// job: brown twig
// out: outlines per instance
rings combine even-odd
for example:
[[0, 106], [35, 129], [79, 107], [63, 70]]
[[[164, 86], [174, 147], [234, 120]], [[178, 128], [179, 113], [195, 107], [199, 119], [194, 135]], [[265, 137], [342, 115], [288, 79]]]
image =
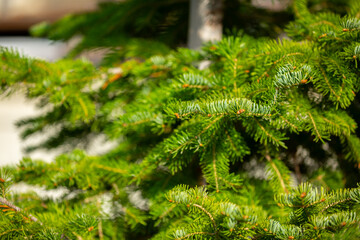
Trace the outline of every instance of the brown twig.
[[[13, 209], [17, 212], [23, 212], [23, 210], [10, 202], [7, 199], [0, 197], [0, 203], [1, 203]], [[32, 221], [40, 223], [42, 226], [42, 223], [35, 217], [30, 214], [28, 214], [28, 215]]]
[[207, 214], [211, 221], [212, 222], [215, 233], [213, 234], [217, 234], [217, 226], [215, 221], [213, 217], [210, 212], [207, 211], [203, 206], [196, 204], [191, 204], [191, 205], [200, 209], [206, 214]]

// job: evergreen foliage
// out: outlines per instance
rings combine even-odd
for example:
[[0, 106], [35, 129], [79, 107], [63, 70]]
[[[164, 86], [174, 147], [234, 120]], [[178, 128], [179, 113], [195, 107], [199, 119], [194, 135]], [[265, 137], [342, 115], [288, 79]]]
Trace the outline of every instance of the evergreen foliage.
[[[360, 187], [355, 184], [359, 181], [360, 145], [357, 129], [358, 115], [359, 70], [357, 61], [360, 56], [360, 5], [354, 0], [347, 16], [327, 12], [313, 13], [308, 9], [306, 0], [297, 0], [294, 7], [297, 18], [287, 28], [287, 33], [293, 40], [258, 39], [242, 33], [224, 38], [216, 43], [207, 43], [200, 52], [183, 48], [172, 50], [168, 48], [152, 49], [157, 55], [143, 59], [122, 55], [117, 60], [112, 53], [103, 65], [96, 67], [84, 60], [67, 59], [52, 63], [23, 56], [13, 49], [0, 48], [0, 64], [1, 94], [8, 95], [15, 91], [23, 91], [29, 99], [37, 99], [39, 107], [46, 111], [42, 115], [17, 122], [23, 129], [22, 136], [26, 137], [55, 128], [54, 135], [27, 150], [65, 146], [73, 150], [59, 156], [51, 163], [24, 158], [17, 167], [4, 167], [0, 173], [0, 239], [261, 239], [360, 239], [359, 218]], [[45, 31], [56, 40], [73, 36], [78, 28], [83, 29], [84, 40], [72, 53], [77, 53], [86, 46], [96, 47], [105, 42], [91, 42], [94, 28], [86, 27], [89, 21], [103, 27], [109, 23], [98, 21], [98, 12], [87, 18], [77, 16], [67, 30], [62, 22], [69, 23], [67, 17]], [[83, 148], [93, 136], [103, 133], [118, 143], [115, 148], [99, 156], [88, 156], [85, 151], [73, 148]], [[63, 189], [63, 195], [55, 201], [35, 193], [12, 194], [9, 187], [20, 182], [52, 189]], [[117, 32], [99, 31], [114, 45]], [[130, 26], [117, 22], [119, 31], [124, 31]], [[199, 64], [204, 61], [210, 62], [208, 67], [199, 70]], [[298, 152], [309, 153], [300, 163]], [[339, 165], [335, 170], [328, 167], [332, 161]], [[166, 4], [167, 1], [151, 1], [151, 4]], [[131, 25], [137, 35], [142, 33]]]

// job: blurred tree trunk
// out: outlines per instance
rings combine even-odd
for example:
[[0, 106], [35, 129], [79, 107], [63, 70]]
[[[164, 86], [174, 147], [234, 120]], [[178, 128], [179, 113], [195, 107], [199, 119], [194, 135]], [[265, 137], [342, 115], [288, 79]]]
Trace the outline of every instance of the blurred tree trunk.
[[190, 19], [188, 39], [188, 47], [192, 49], [197, 49], [201, 47], [202, 43], [210, 41], [216, 41], [221, 39], [222, 35], [223, 0], [190, 0]]

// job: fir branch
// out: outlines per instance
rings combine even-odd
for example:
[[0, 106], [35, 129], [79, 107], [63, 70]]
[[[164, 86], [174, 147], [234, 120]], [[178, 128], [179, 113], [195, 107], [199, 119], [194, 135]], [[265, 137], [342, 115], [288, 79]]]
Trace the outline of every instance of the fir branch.
[[232, 61], [234, 61], [233, 73], [233, 77], [235, 97], [237, 98], [238, 96], [238, 91], [236, 83], [237, 71], [237, 65], [238, 59], [236, 58]]
[[[338, 124], [332, 121], [327, 118], [322, 116], [321, 118], [326, 122], [331, 125], [335, 126], [337, 129], [341, 129], [341, 126]], [[345, 131], [341, 132], [345, 135], [350, 135], [350, 128], [351, 127], [347, 126], [348, 132], [346, 133]], [[334, 134], [336, 134], [335, 132]]]
[[255, 118], [254, 119], [255, 121], [260, 128], [266, 135], [267, 136], [271, 139], [276, 143], [281, 146], [285, 147], [286, 148], [283, 142], [282, 142], [271, 134], [265, 129], [263, 125], [261, 125], [259, 121]]
[[136, 223], [143, 223], [142, 221], [138, 219], [136, 215], [129, 210], [127, 209], [129, 208], [123, 207], [122, 210], [129, 216], [133, 219], [134, 219]]
[[87, 116], [88, 118], [88, 110], [83, 100], [77, 95], [77, 98], [84, 112], [86, 118]]
[[5, 231], [1, 233], [0, 232], [0, 237], [5, 235], [11, 232], [19, 231], [18, 232], [23, 231], [23, 229], [22, 229], [12, 229]]
[[323, 212], [332, 207], [345, 202], [350, 201], [353, 199], [351, 198], [345, 198], [347, 199], [343, 199], [330, 204], [325, 207], [320, 211]]
[[334, 24], [326, 20], [322, 20], [317, 22], [316, 22], [309, 25], [311, 27], [313, 27], [325, 24], [326, 25], [330, 26], [331, 27], [335, 30], [339, 30], [339, 26], [337, 26]]
[[217, 177], [224, 182], [228, 185], [229, 185], [234, 189], [236, 189], [242, 187], [229, 181], [222, 177]]
[[[326, 57], [328, 58], [324, 58], [326, 59], [333, 63], [337, 68], [339, 71], [339, 72], [343, 70], [342, 69], [337, 61], [336, 62], [333, 58], [329, 57]], [[341, 74], [343, 78], [343, 79], [347, 79], [347, 77], [343, 74], [345, 73], [341, 73]], [[341, 93], [343, 90], [343, 85], [340, 91]], [[341, 95], [340, 93], [339, 98]]]
[[104, 240], [104, 235], [103, 231], [102, 222], [103, 221], [99, 220], [98, 227], [98, 232], [99, 238], [100, 240]]
[[239, 149], [235, 146], [234, 142], [229, 133], [226, 129], [225, 132], [225, 133], [227, 137], [229, 140], [231, 146], [235, 152], [239, 152]]
[[176, 206], [174, 203], [173, 205], [172, 205], [164, 212], [159, 216], [159, 219], [162, 219], [172, 211]]
[[217, 234], [218, 231], [216, 222], [215, 221], [213, 217], [210, 212], [209, 212], [202, 206], [198, 204], [192, 203], [191, 205], [200, 209], [209, 217], [211, 221], [215, 232], [214, 234]]
[[190, 233], [182, 237], [174, 239], [176, 240], [187, 239], [192, 236], [197, 235], [208, 235], [212, 236], [216, 234], [215, 233], [203, 232], [193, 232], [195, 233]]
[[217, 117], [207, 126], [197, 135], [197, 139], [198, 138], [204, 133], [212, 126], [217, 122], [222, 119], [223, 116], [218, 116], [220, 117]]
[[307, 7], [307, 0], [299, 0], [294, 2], [293, 11], [294, 9], [295, 16], [301, 20], [302, 20], [307, 17], [311, 16], [312, 17], [308, 8]]
[[[23, 210], [10, 202], [6, 199], [2, 197], [0, 197], [0, 203], [1, 203], [8, 206], [9, 207], [13, 209], [17, 212], [23, 212]], [[37, 222], [41, 225], [43, 224], [35, 217], [30, 214], [28, 214], [28, 215], [32, 221]]]
[[216, 188], [216, 192], [219, 192], [218, 178], [217, 174], [216, 161], [216, 152], [215, 148], [216, 149], [215, 145], [213, 145], [212, 152], [212, 162], [214, 173], [215, 182]]
[[[102, 221], [103, 220], [99, 219], [98, 226], [98, 232], [99, 238], [100, 240], [104, 240], [104, 236], [103, 229]], [[96, 204], [97, 208], [101, 208], [101, 201], [98, 199], [97, 198]]]
[[318, 130], [315, 122], [311, 113], [309, 112], [307, 112], [309, 117], [310, 117], [312, 124], [314, 127], [315, 133], [316, 131], [317, 136], [319, 139], [319, 140], [323, 141], [321, 136]]
[[286, 194], [290, 193], [289, 192], [288, 189], [287, 189], [283, 178], [279, 170], [271, 159], [270, 155], [268, 154], [266, 154], [265, 157], [275, 171], [280, 181], [281, 186]]
[[[249, 116], [271, 116], [271, 112], [273, 111], [273, 105], [267, 105], [259, 104], [251, 100], [244, 98], [230, 98], [222, 95], [219, 100], [219, 96], [215, 95], [207, 98], [196, 101], [190, 101], [174, 102], [170, 104], [167, 110], [168, 114], [173, 116], [175, 115], [177, 119], [184, 116], [190, 116], [191, 114], [212, 115], [216, 115], [220, 116], [225, 115], [238, 115], [242, 113]], [[243, 110], [240, 113], [239, 110]]]
[[331, 92], [335, 95], [338, 100], [340, 97], [335, 91], [330, 84], [329, 80], [324, 69], [320, 66], [319, 67], [326, 83]]
[[111, 167], [98, 164], [94, 164], [96, 165], [93, 165], [93, 167], [101, 169], [112, 172], [116, 173], [125, 174], [127, 173], [127, 171], [122, 169], [116, 168]]
[[169, 151], [170, 155], [171, 154], [178, 151], [183, 147], [187, 145], [193, 141], [200, 138], [202, 134], [203, 134], [217, 122], [222, 119], [223, 115], [216, 117], [214, 120], [203, 129], [202, 130], [200, 133], [193, 137], [188, 139], [188, 140], [183, 143], [175, 148]]
[[198, 89], [207, 90], [210, 88], [208, 86], [196, 85], [183, 85], [183, 88], [193, 88]]
[[297, 132], [299, 129], [299, 128], [290, 122], [284, 117], [282, 115], [278, 114], [278, 116], [282, 119], [293, 128], [296, 129]]
[[247, 98], [251, 98], [251, 97], [256, 95], [256, 94], [269, 91], [269, 90], [268, 86], [267, 88], [258, 88], [252, 91], [247, 92], [246, 97]]
[[346, 153], [345, 158], [348, 159], [354, 160], [356, 163], [360, 163], [360, 142], [359, 138], [353, 135], [345, 135], [345, 138], [341, 138], [342, 145], [344, 146], [344, 153]]
[[261, 79], [269, 73], [276, 65], [278, 63], [287, 57], [299, 55], [304, 55], [303, 53], [299, 52], [293, 52], [295, 53], [290, 53], [286, 54], [272, 63], [272, 65], [258, 78], [257, 78], [256, 82], [259, 83]]

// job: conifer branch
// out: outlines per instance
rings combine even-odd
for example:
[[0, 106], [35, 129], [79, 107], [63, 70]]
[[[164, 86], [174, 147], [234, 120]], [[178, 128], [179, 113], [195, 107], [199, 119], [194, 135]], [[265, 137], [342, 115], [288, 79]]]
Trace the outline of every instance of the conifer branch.
[[124, 174], [128, 172], [127, 171], [122, 169], [116, 168], [111, 167], [98, 164], [93, 165], [94, 167], [108, 171], [116, 173]]
[[240, 186], [235, 184], [231, 182], [226, 180], [225, 178], [221, 177], [218, 178], [221, 180], [232, 187], [233, 188], [235, 189], [240, 187]]
[[284, 145], [282, 144], [281, 144], [280, 140], [277, 139], [265, 129], [263, 125], [261, 125], [259, 121], [255, 118], [254, 119], [255, 121], [260, 128], [266, 135], [267, 136], [272, 139], [272, 140], [280, 145]]
[[268, 153], [267, 155], [266, 153], [265, 157], [275, 171], [280, 181], [281, 186], [286, 194], [290, 193], [289, 192], [286, 187], [284, 180], [279, 170], [271, 159], [271, 158]]
[[173, 210], [173, 209], [177, 206], [174, 204], [172, 205], [164, 212], [159, 216], [159, 219], [162, 219], [163, 218]]
[[122, 209], [124, 212], [125, 213], [133, 219], [135, 219], [133, 220], [137, 223], [141, 223], [144, 224], [144, 222], [135, 215], [137, 214], [132, 213], [128, 208], [124, 207]]
[[212, 161], [214, 173], [215, 182], [216, 188], [216, 192], [219, 192], [218, 178], [217, 174], [216, 161], [216, 149], [215, 145], [213, 145], [212, 152]]
[[352, 198], [345, 198], [347, 199], [343, 199], [339, 201], [332, 203], [328, 205], [321, 210], [321, 212], [323, 212], [330, 208], [334, 206], [345, 202], [348, 201], [352, 200]]
[[[99, 238], [100, 240], [104, 240], [104, 235], [103, 230], [102, 219], [99, 219], [98, 226], [98, 232]], [[101, 201], [98, 199], [97, 198], [96, 204], [97, 208], [99, 208], [100, 210], [101, 206]]]
[[[2, 197], [0, 197], [0, 203], [1, 203], [13, 209], [17, 212], [23, 212], [23, 210], [10, 202], [6, 199]], [[42, 226], [42, 223], [38, 221], [38, 219], [30, 214], [28, 214], [28, 215], [32, 221], [40, 223]]]
[[335, 95], [338, 100], [340, 97], [335, 91], [330, 84], [329, 80], [326, 74], [324, 69], [320, 66], [319, 67], [326, 83], [331, 92]]
[[98, 232], [99, 238], [100, 240], [104, 240], [104, 236], [102, 224], [102, 223], [101, 219], [98, 224]]
[[[329, 124], [334, 126], [338, 129], [341, 129], [341, 126], [333, 121], [332, 121], [325, 117], [321, 116], [322, 119]], [[347, 133], [345, 130], [341, 133], [345, 135], [350, 135], [351, 131], [349, 125], [347, 123], [343, 122], [346, 127], [347, 131]], [[341, 121], [342, 121], [342, 119], [338, 119]]]
[[23, 229], [12, 229], [5, 231], [1, 233], [0, 232], [0, 237], [5, 235], [11, 232], [19, 231], [23, 231]]
[[326, 20], [322, 20], [322, 21], [317, 22], [310, 25], [310, 27], [313, 27], [325, 24], [326, 25], [331, 26], [334, 30], [338, 30], [339, 28], [339, 27], [332, 23]]
[[152, 118], [140, 120], [136, 122], [128, 123], [123, 123], [123, 126], [126, 127], [130, 126], [134, 126], [149, 122], [157, 118], [155, 117], [156, 118]]
[[211, 123], [210, 121], [210, 124], [203, 129], [197, 136], [198, 137], [199, 137], [204, 133], [212, 126], [217, 122], [222, 119], [223, 116], [218, 116], [220, 117], [216, 117]]
[[210, 212], [207, 211], [203, 206], [193, 203], [191, 205], [200, 209], [206, 214], [207, 214], [211, 221], [212, 222], [215, 233], [213, 234], [217, 234], [217, 226], [215, 221], [213, 217]]
[[236, 58], [232, 61], [234, 61], [233, 73], [234, 89], [236, 99], [238, 97], [238, 93], [236, 81], [237, 73], [237, 63], [238, 59]]
[[231, 147], [235, 150], [233, 151], [239, 152], [239, 151], [235, 145], [234, 142], [229, 133], [226, 129], [225, 131], [225, 135], [226, 133], [227, 137], [229, 140]]
[[185, 142], [175, 148], [170, 151], [170, 154], [174, 152], [176, 152], [184, 146], [185, 146], [190, 143], [195, 139], [199, 139], [201, 136], [203, 134], [212, 126], [222, 118], [223, 116], [221, 115], [216, 118], [209, 124], [198, 134], [192, 138], [189, 139]]
[[88, 110], [83, 100], [77, 95], [77, 98], [82, 108], [86, 118], [87, 116], [88, 118]]
[[251, 98], [252, 96], [257, 94], [263, 92], [269, 91], [269, 88], [258, 88], [252, 91], [249, 91], [246, 96], [246, 98]]
[[216, 234], [215, 233], [203, 232], [193, 232], [195, 233], [191, 233], [184, 236], [176, 239], [176, 240], [187, 239], [192, 236], [197, 235], [208, 235], [212, 236]]
[[181, 87], [186, 88], [193, 88], [197, 89], [208, 90], [209, 88], [209, 86], [197, 85], [185, 85], [185, 84]]
[[259, 83], [261, 79], [269, 73], [276, 65], [278, 63], [284, 59], [285, 58], [291, 56], [302, 55], [304, 54], [299, 52], [295, 52], [293, 53], [289, 53], [285, 55], [273, 62], [271, 66], [264, 72], [262, 74], [256, 81], [258, 83]]
[[[327, 58], [325, 59], [327, 59], [335, 65], [339, 71], [340, 73], [342, 70], [338, 62], [333, 59], [334, 58], [329, 57]], [[347, 79], [347, 78], [342, 72], [341, 74], [343, 78], [343, 79]], [[342, 92], [344, 84], [343, 86], [342, 84], [342, 87], [340, 91]]]
[[286, 118], [279, 114], [278, 116], [282, 119], [293, 128], [297, 130], [299, 130], [298, 127], [293, 124], [286, 119]]
[[319, 139], [319, 140], [323, 141], [321, 136], [319, 132], [318, 131], [316, 124], [313, 118], [311, 113], [309, 112], [307, 112], [309, 117], [310, 117], [312, 124], [314, 127], [314, 129]]

